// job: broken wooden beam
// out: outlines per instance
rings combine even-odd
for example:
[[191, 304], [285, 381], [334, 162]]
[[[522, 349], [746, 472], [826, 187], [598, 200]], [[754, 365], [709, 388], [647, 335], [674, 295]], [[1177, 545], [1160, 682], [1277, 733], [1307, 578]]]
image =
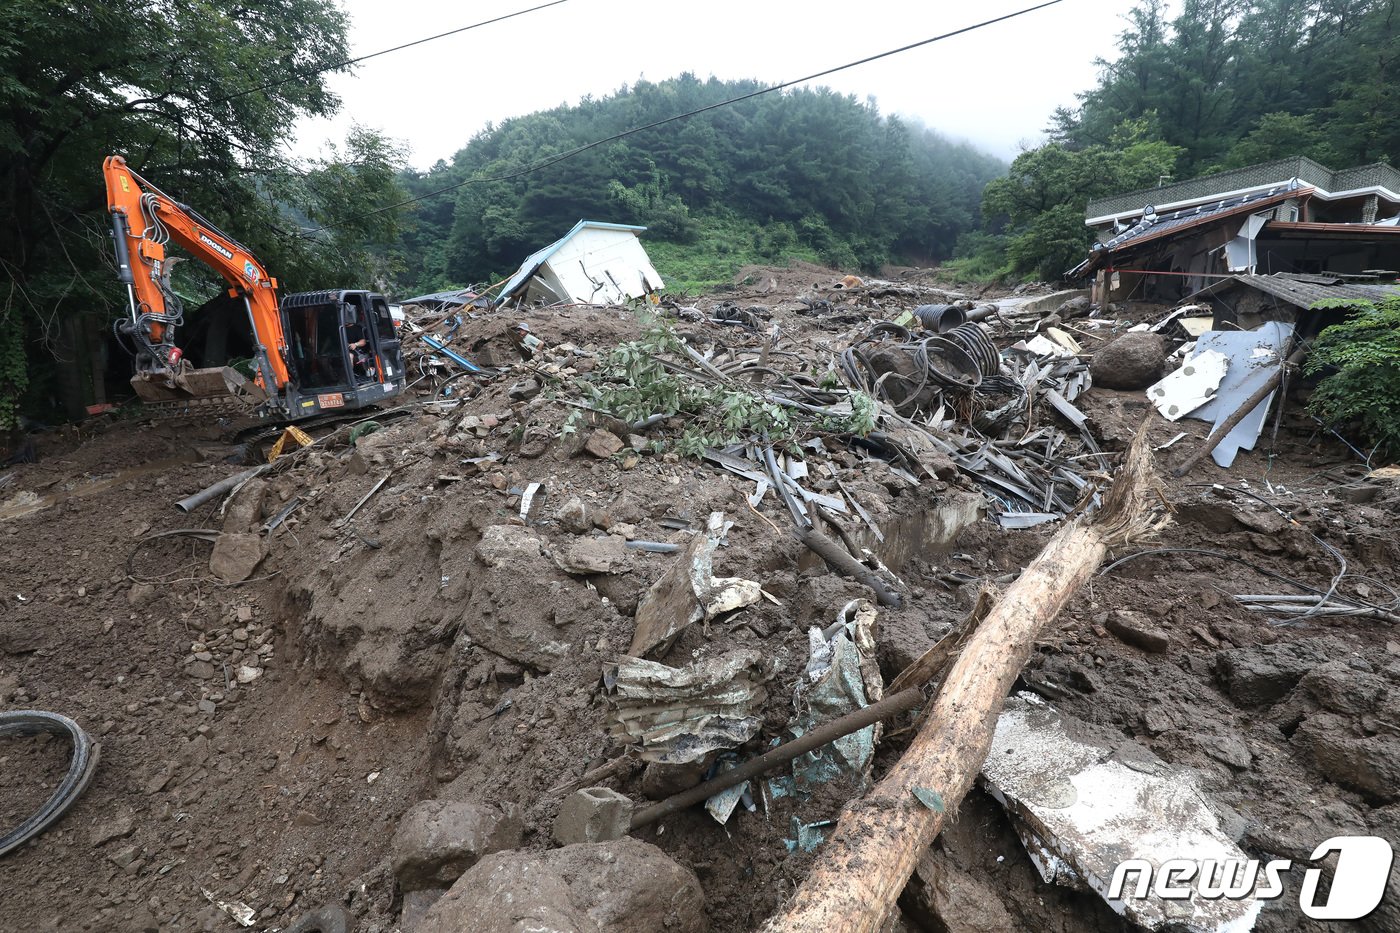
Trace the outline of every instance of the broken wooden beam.
[[1156, 487], [1144, 425], [1131, 445], [1121, 470], [1094, 522], [1082, 517], [1065, 525], [995, 603], [959, 655], [923, 723], [904, 755], [867, 795], [845, 806], [836, 832], [823, 846], [808, 876], [787, 908], [761, 928], [767, 933], [825, 933], [830, 930], [877, 932], [925, 851], [969, 790], [989, 751], [998, 714], [1041, 629], [1052, 620], [1101, 563], [1110, 546], [1150, 530], [1149, 511]]

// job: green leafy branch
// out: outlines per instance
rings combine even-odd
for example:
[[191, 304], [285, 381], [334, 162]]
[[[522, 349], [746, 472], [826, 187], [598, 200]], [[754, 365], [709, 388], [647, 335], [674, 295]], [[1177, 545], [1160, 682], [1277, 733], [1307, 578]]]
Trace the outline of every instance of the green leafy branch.
[[[1357, 312], [1343, 322], [1324, 329], [1315, 342], [1304, 368], [1309, 375], [1324, 374], [1309, 402], [1309, 410], [1329, 425], [1354, 424], [1383, 454], [1400, 455], [1400, 296], [1386, 299], [1378, 305], [1362, 302], [1347, 303]], [[1334, 301], [1326, 307], [1339, 307]]]
[[[669, 439], [679, 454], [699, 458], [708, 447], [722, 447], [764, 436], [776, 445], [790, 447], [804, 433], [867, 434], [874, 428], [875, 401], [860, 393], [851, 393], [848, 405], [836, 406], [823, 413], [812, 413], [782, 404], [770, 395], [748, 385], [693, 375], [680, 339], [665, 320], [647, 314], [643, 338], [618, 345], [602, 361], [601, 365], [582, 383], [591, 407], [631, 424], [658, 415], [683, 418], [687, 424], [678, 436]], [[566, 434], [576, 430], [582, 414], [576, 412], [563, 427]]]

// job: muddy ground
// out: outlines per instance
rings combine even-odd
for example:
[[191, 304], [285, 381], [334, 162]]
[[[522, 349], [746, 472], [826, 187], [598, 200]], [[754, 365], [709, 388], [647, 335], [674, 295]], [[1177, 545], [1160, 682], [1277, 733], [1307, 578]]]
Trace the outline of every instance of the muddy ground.
[[[552, 389], [596, 364], [590, 355], [639, 333], [635, 316], [621, 309], [571, 308], [468, 320], [457, 344], [509, 371], [473, 386], [458, 407], [418, 406], [350, 445], [344, 429], [219, 505], [181, 514], [173, 501], [247, 467], [235, 425], [100, 419], [35, 435], [38, 462], [14, 466], [0, 495], [0, 709], [49, 709], [77, 719], [102, 746], [96, 778], [63, 821], [0, 862], [0, 931], [239, 930], [223, 903], [252, 908], [252, 930], [284, 929], [312, 907], [343, 905], [361, 931], [411, 930], [418, 919], [389, 865], [390, 841], [408, 809], [426, 799], [477, 802], [520, 822], [522, 849], [549, 849], [554, 815], [582, 775], [624, 755], [608, 728], [602, 671], [628, 649], [638, 600], [677, 558], [627, 549], [603, 572], [565, 572], [572, 549], [612, 538], [684, 543], [713, 510], [735, 522], [714, 572], [758, 581], [774, 599], [687, 631], [661, 660], [674, 666], [750, 647], [777, 666], [752, 752], [783, 731], [808, 650], [807, 630], [871, 591], [810, 559], [771, 494], [756, 511], [744, 500], [754, 486], [705, 463], [645, 449], [600, 459], [581, 447], [593, 428], [560, 435], [570, 409]], [[1164, 470], [1208, 433], [1208, 424], [1157, 418], [1141, 393], [1093, 389], [1078, 402], [1104, 448], [1120, 451], [1145, 416], [1155, 445], [1190, 434], [1158, 457], [1174, 522], [1157, 539], [1111, 555], [1163, 548], [1096, 577], [1042, 635], [1019, 683], [1071, 715], [1111, 729], [1191, 773], [1249, 855], [1303, 860], [1330, 835], [1368, 833], [1400, 842], [1400, 636], [1386, 618], [1313, 617], [1282, 624], [1240, 606], [1236, 594], [1291, 592], [1274, 574], [1326, 590], [1346, 560], [1340, 593], [1394, 603], [1400, 483], [1370, 478], [1356, 455], [1289, 404], [1277, 437], [1222, 471], [1208, 460], [1179, 481]], [[1058, 526], [1007, 532], [984, 516], [938, 547], [927, 517], [981, 498], [965, 475], [913, 484], [832, 444], [834, 468], [886, 533], [885, 553], [910, 596], [904, 609], [881, 609], [875, 639], [886, 682], [966, 615], [982, 582], [1010, 580]], [[1098, 897], [1041, 882], [1001, 807], [975, 789], [921, 866], [888, 930], [1126, 930]], [[768, 798], [722, 825], [695, 808], [638, 832], [699, 879], [709, 931], [753, 931], [800, 886], [813, 856], [787, 848], [793, 824], [833, 819], [859, 786], [838, 780], [806, 799]], [[887, 316], [917, 300], [845, 303], [829, 269], [746, 270], [733, 287], [696, 304], [759, 303], [807, 348], [832, 346], [856, 319]], [[0, 745], [0, 825], [14, 825], [67, 767], [64, 742], [26, 738]], [[158, 533], [191, 528], [248, 534], [297, 497], [302, 505], [260, 545], [266, 551], [248, 581], [229, 585], [212, 575], [207, 541]], [[549, 372], [520, 362], [503, 333], [522, 316], [548, 345], [580, 348]], [[1290, 893], [1265, 907], [1258, 930], [1317, 930]], [[640, 764], [622, 764], [603, 782], [641, 802], [648, 779]], [[1400, 881], [1362, 929], [1400, 930]], [[518, 516], [522, 488], [547, 483], [547, 506], [526, 525]], [[756, 339], [735, 328], [687, 321], [683, 327], [710, 341]], [[896, 722], [876, 755], [876, 780], [908, 740]], [[556, 510], [574, 496], [588, 508], [587, 527], [566, 528]], [[510, 388], [533, 376], [547, 391], [519, 400]], [[1127, 305], [1118, 317], [1150, 319], [1161, 308]], [[382, 478], [386, 480], [349, 523], [342, 519]], [[815, 314], [798, 297], [829, 299]]]

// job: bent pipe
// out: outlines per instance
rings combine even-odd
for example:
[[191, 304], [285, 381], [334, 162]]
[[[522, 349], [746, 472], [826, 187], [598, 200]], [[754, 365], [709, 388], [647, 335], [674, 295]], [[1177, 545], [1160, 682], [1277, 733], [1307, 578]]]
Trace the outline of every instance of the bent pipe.
[[19, 710], [0, 713], [0, 737], [49, 733], [69, 736], [74, 752], [67, 773], [57, 789], [41, 807], [12, 831], [0, 837], [0, 858], [13, 851], [60, 819], [87, 787], [96, 769], [99, 757], [99, 749], [73, 719], [55, 713], [35, 710]]

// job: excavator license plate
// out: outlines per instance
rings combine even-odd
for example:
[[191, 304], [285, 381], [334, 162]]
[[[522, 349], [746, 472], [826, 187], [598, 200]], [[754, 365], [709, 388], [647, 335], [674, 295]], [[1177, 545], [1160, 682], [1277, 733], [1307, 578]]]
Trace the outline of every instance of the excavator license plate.
[[342, 393], [329, 393], [317, 395], [317, 400], [319, 407], [323, 409], [337, 408], [345, 406], [344, 397]]

